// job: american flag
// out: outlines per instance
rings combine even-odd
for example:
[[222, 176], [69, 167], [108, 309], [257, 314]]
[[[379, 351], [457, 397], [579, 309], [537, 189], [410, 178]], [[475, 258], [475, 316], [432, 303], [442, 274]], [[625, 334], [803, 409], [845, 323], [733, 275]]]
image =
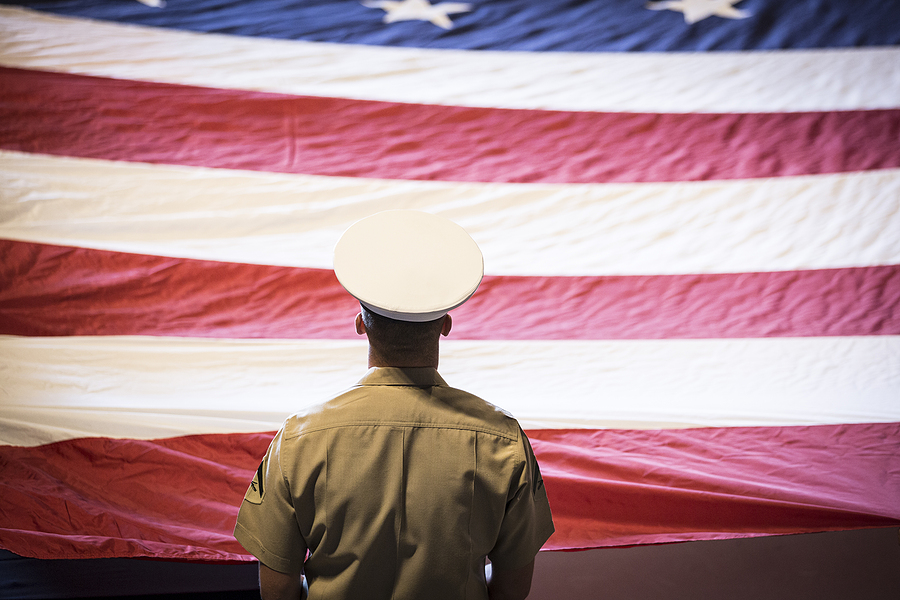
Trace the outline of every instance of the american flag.
[[483, 248], [487, 277], [471, 301], [454, 312], [454, 330], [441, 349], [443, 378], [512, 412], [526, 428], [541, 463], [557, 530], [544, 549], [573, 549], [900, 525], [900, 27], [898, 3], [749, 0], [657, 2], [402, 1], [176, 0], [161, 3], [25, 0], [0, 7], [0, 547], [34, 558], [145, 557], [225, 561], [252, 560], [230, 535], [238, 505], [273, 432], [287, 415], [339, 393], [363, 376], [366, 346], [352, 328], [357, 306], [331, 272], [331, 249], [346, 226], [381, 209], [412, 208], [446, 216], [463, 226]]

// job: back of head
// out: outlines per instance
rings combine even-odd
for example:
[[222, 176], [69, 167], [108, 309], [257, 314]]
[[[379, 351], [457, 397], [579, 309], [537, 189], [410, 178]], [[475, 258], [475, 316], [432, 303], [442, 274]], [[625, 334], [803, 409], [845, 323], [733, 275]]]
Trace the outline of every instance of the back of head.
[[437, 367], [439, 337], [449, 333], [451, 321], [448, 312], [464, 303], [475, 293], [483, 276], [483, 257], [476, 243], [462, 227], [443, 217], [413, 210], [391, 210], [372, 215], [354, 223], [343, 234], [334, 249], [334, 271], [342, 286], [360, 302], [362, 310], [357, 320], [357, 332], [369, 337], [369, 367]]
[[401, 321], [377, 314], [363, 305], [361, 309], [362, 319], [371, 349], [375, 352], [384, 366], [406, 367], [411, 366], [421, 366], [437, 362], [439, 340], [444, 322], [443, 316], [431, 321], [421, 322]]

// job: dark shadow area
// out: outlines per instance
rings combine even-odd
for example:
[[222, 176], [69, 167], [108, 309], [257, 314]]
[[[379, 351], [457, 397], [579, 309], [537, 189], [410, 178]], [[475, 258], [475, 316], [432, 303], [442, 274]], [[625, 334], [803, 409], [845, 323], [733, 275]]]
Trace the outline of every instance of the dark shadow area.
[[[624, 600], [720, 600], [794, 600], [801, 599], [830, 600], [875, 600], [900, 598], [900, 539], [897, 528], [874, 529], [754, 538], [567, 552], [542, 552], [538, 557], [530, 600], [592, 600], [597, 599]], [[23, 558], [0, 549], [0, 598], [11, 600], [102, 599], [155, 600], [258, 600], [256, 564], [228, 565], [129, 559], [39, 560]]]

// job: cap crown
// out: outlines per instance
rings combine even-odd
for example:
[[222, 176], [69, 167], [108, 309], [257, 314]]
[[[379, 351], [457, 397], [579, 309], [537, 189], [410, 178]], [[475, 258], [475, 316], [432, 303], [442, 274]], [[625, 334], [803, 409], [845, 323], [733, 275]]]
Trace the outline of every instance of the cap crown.
[[483, 277], [483, 257], [476, 243], [463, 228], [446, 218], [414, 210], [393, 210], [379, 213], [358, 221], [345, 231], [335, 247], [334, 256], [334, 270], [342, 286], [368, 308], [381, 315], [404, 321], [427, 321], [436, 319], [462, 304], [475, 292]]

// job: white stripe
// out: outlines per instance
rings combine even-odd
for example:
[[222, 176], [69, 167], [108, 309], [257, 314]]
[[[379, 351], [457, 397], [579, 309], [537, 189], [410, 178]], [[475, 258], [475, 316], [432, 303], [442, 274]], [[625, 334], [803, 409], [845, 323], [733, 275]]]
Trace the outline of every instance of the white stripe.
[[589, 111], [675, 112], [780, 112], [890, 108], [900, 106], [900, 49], [892, 48], [749, 52], [677, 53], [546, 53], [433, 50], [301, 42], [193, 33], [53, 16], [5, 6], [0, 9], [0, 65], [141, 80], [308, 95], [450, 105]]
[[[443, 344], [441, 373], [450, 384], [475, 393], [512, 412], [526, 428], [591, 427], [767, 426], [900, 421], [900, 335], [848, 338], [776, 338], [723, 340], [487, 342], [449, 341]], [[366, 350], [364, 341], [265, 341], [122, 337], [23, 338], [0, 335], [0, 360], [3, 388], [0, 405], [0, 443], [28, 445], [83, 435], [148, 438], [170, 435], [232, 431], [264, 431], [276, 428], [287, 414], [320, 402], [356, 382], [365, 370]]]
[[783, 178], [666, 184], [592, 184], [588, 185], [496, 184], [381, 180], [311, 176], [150, 165], [0, 152], [0, 237], [156, 255], [263, 264], [331, 268], [331, 252], [341, 233], [355, 220], [388, 208], [415, 208], [447, 216], [467, 229], [483, 249], [487, 273], [527, 275], [658, 274], [767, 271], [900, 264], [900, 170]]

